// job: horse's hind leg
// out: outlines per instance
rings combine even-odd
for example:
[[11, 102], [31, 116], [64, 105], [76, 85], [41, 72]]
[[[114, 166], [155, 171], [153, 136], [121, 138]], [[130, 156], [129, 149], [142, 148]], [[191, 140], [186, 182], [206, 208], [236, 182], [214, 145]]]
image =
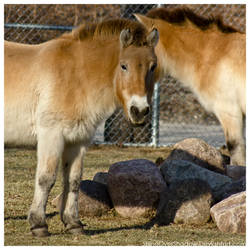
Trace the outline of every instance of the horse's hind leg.
[[54, 132], [44, 130], [39, 133], [37, 150], [38, 156], [38, 161], [36, 173], [35, 184], [35, 189], [33, 201], [28, 215], [28, 220], [30, 224], [32, 235], [41, 237], [44, 236], [49, 236], [48, 227], [46, 220], [45, 214], [48, 195], [55, 182], [56, 178], [57, 171], [60, 159], [62, 154], [63, 148], [63, 140], [61, 136], [53, 133]]
[[64, 184], [63, 197], [60, 214], [61, 214], [61, 219], [66, 227], [66, 231], [73, 234], [78, 234], [83, 232], [83, 226], [79, 219], [78, 208], [78, 200], [79, 188], [82, 175], [83, 163], [83, 159], [85, 152], [85, 147], [78, 145], [67, 145], [63, 154], [63, 174]]
[[244, 127], [243, 116], [241, 112], [234, 112], [232, 108], [231, 112], [221, 112], [221, 113], [218, 117], [223, 127], [224, 132], [226, 140], [227, 147], [230, 153], [230, 159], [231, 157], [230, 164], [232, 165], [236, 165], [245, 166], [246, 164], [246, 152], [244, 134]]

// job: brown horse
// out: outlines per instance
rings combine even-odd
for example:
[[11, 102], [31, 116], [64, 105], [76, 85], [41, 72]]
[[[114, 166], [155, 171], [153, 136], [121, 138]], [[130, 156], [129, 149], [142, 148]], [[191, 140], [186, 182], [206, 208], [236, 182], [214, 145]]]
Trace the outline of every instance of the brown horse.
[[49, 235], [45, 214], [48, 195], [55, 182], [59, 163], [62, 159], [64, 185], [62, 207], [60, 214], [67, 231], [71, 233], [83, 233], [82, 224], [79, 219], [78, 210], [78, 197], [79, 185], [81, 178], [83, 157], [98, 124], [107, 117], [119, 106], [123, 107], [126, 115], [133, 124], [142, 124], [149, 109], [149, 104], [153, 90], [154, 76], [157, 60], [154, 49], [158, 41], [158, 32], [155, 28], [150, 32], [140, 23], [122, 19], [117, 19], [80, 27], [56, 39], [37, 45], [27, 45], [10, 42], [5, 42], [5, 145], [37, 145], [38, 161], [35, 182], [34, 198], [28, 216], [32, 234], [36, 236], [45, 236]]
[[158, 60], [158, 65], [156, 73], [160, 79], [164, 74], [169, 74], [180, 81], [191, 89], [205, 108], [216, 115], [223, 128], [228, 149], [231, 155], [231, 164], [236, 165], [245, 165], [244, 121], [246, 109], [246, 35], [229, 26], [225, 26], [220, 18], [215, 18], [207, 19], [197, 15], [188, 9], [175, 9], [171, 11], [164, 8], [150, 10], [146, 16], [136, 14], [137, 19], [149, 29], [154, 27], [158, 29], [160, 36], [159, 42], [155, 50]]

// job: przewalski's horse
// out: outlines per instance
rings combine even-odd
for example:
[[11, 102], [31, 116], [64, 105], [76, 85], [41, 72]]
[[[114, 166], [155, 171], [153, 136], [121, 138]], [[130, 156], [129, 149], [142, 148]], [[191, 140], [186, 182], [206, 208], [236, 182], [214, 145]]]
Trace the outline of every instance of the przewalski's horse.
[[216, 18], [206, 19], [195, 14], [191, 10], [185, 9], [176, 9], [171, 11], [161, 8], [152, 10], [145, 16], [136, 14], [137, 19], [149, 29], [153, 27], [158, 29], [160, 36], [159, 42], [155, 50], [158, 60], [158, 66], [156, 72], [159, 78], [168, 73], [180, 81], [194, 92], [203, 106], [209, 111], [215, 113], [223, 128], [228, 149], [231, 155], [231, 164], [238, 165], [245, 165], [244, 119], [246, 110], [246, 35], [230, 27], [224, 25], [220, 18]]
[[55, 182], [59, 163], [62, 159], [64, 185], [62, 206], [60, 214], [67, 231], [71, 233], [82, 233], [83, 229], [78, 214], [78, 198], [79, 184], [81, 179], [83, 158], [86, 148], [94, 134], [96, 127], [119, 106], [123, 107], [126, 115], [133, 124], [142, 124], [149, 109], [149, 103], [153, 90], [154, 76], [157, 60], [154, 50], [158, 40], [158, 32], [155, 28], [150, 32], [140, 23], [122, 19], [118, 19], [80, 27], [56, 39], [37, 45], [27, 45], [10, 42], [5, 42], [5, 143], [11, 145], [37, 145], [38, 161], [35, 182], [35, 189], [33, 201], [28, 216], [32, 234], [36, 236], [45, 236], [49, 235], [45, 214], [48, 195]]

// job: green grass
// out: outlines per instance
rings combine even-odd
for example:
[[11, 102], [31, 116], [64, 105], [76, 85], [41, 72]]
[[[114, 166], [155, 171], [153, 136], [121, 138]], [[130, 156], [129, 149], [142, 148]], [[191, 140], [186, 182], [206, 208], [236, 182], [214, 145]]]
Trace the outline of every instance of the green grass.
[[[4, 243], [6, 246], [15, 245], [56, 245], [58, 246], [71, 245], [151, 245], [155, 246], [178, 245], [245, 245], [245, 235], [221, 233], [213, 222], [208, 223], [204, 226], [172, 225], [157, 227], [159, 226], [149, 224], [150, 218], [126, 219], [117, 215], [113, 209], [107, 214], [100, 217], [81, 217], [82, 222], [85, 224], [85, 235], [77, 236], [64, 233], [64, 228], [59, 216], [55, 209], [51, 204], [51, 200], [61, 192], [61, 174], [59, 171], [57, 181], [50, 194], [47, 209], [47, 220], [52, 236], [45, 238], [36, 238], [29, 235], [29, 225], [27, 221], [27, 212], [32, 201], [36, 163], [36, 151], [24, 149], [6, 149], [5, 153], [4, 184], [5, 188], [4, 193]], [[110, 165], [118, 161], [140, 158], [143, 158], [154, 161], [159, 157], [166, 158], [172, 148], [162, 148], [158, 149], [146, 148], [124, 148], [99, 146], [90, 148], [85, 158], [83, 179], [92, 179], [96, 172], [103, 171], [108, 171]]]

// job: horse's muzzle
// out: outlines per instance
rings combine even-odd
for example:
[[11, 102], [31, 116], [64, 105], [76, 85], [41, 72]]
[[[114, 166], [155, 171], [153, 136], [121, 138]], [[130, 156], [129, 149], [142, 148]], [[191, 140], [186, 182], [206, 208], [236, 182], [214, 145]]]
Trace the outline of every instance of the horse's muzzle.
[[129, 112], [130, 112], [131, 123], [136, 126], [141, 126], [145, 125], [145, 120], [147, 116], [148, 115], [150, 110], [149, 106], [146, 107], [141, 110], [139, 110], [139, 108], [133, 105], [130, 108]]

